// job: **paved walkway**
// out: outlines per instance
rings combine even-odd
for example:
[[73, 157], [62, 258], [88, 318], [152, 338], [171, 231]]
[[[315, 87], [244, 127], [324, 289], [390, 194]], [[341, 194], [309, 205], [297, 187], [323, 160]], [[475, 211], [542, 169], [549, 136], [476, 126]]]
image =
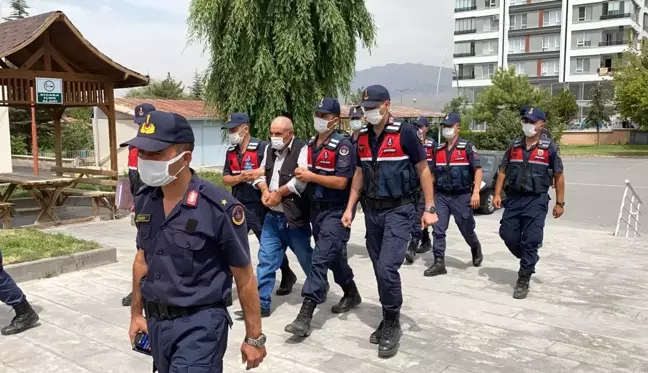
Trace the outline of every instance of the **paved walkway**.
[[[405, 331], [399, 355], [389, 360], [378, 359], [375, 346], [368, 343], [368, 336], [378, 324], [381, 313], [372, 268], [363, 246], [364, 234], [361, 220], [354, 225], [349, 254], [364, 301], [360, 307], [347, 315], [334, 316], [328, 308], [341, 297], [341, 290], [333, 284], [327, 305], [319, 309], [314, 320], [317, 329], [304, 341], [296, 340], [283, 331], [285, 325], [294, 319], [301, 303], [299, 289], [287, 297], [274, 299], [274, 315], [264, 321], [264, 330], [268, 337], [268, 357], [258, 372], [347, 372], [378, 373], [397, 372], [420, 373], [501, 372], [568, 372], [573, 373], [648, 372], [648, 275], [648, 242], [614, 238], [607, 232], [579, 230], [548, 224], [541, 261], [528, 300], [513, 300], [511, 296], [518, 266], [497, 236], [497, 217], [478, 217], [478, 230], [486, 257], [482, 269], [469, 266], [470, 254], [454, 228], [450, 232], [448, 255], [449, 275], [432, 279], [421, 276], [425, 265], [430, 263], [429, 253], [401, 271], [405, 297], [402, 320]], [[130, 286], [131, 264], [134, 252], [134, 229], [124, 220], [61, 228], [57, 230], [117, 247], [119, 263], [94, 269], [21, 284], [41, 315], [42, 325], [18, 336], [0, 337], [0, 373], [83, 373], [87, 372], [106, 373], [150, 372], [152, 361], [131, 351], [127, 338], [129, 312], [119, 302]], [[244, 332], [242, 321], [235, 321], [226, 358], [226, 372], [244, 372], [238, 351]], [[13, 315], [0, 306], [0, 323], [7, 323]], [[252, 251], [256, 252], [258, 244], [252, 237]], [[297, 270], [301, 285], [305, 276]], [[297, 260], [291, 255], [295, 268]]]

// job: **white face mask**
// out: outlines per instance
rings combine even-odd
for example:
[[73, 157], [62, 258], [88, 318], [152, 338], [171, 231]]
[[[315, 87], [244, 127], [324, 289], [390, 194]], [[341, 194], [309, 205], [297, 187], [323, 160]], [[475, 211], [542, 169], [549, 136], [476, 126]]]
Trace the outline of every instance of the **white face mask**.
[[380, 113], [380, 108], [376, 108], [371, 110], [365, 111], [365, 116], [368, 122], [374, 125], [379, 124], [382, 120], [384, 116]]
[[229, 142], [233, 145], [237, 145], [241, 143], [243, 139], [239, 132], [234, 132], [236, 133], [229, 133], [228, 136]]
[[350, 123], [350, 127], [352, 131], [356, 131], [362, 128], [362, 121], [360, 120], [351, 120]]
[[419, 140], [423, 141], [425, 140], [426, 130], [425, 128], [420, 128], [422, 129], [418, 129], [417, 133]]
[[442, 134], [445, 139], [449, 140], [455, 137], [455, 130], [453, 127], [447, 128], [447, 127], [442, 129]]
[[522, 128], [524, 133], [526, 137], [533, 137], [537, 132], [534, 123], [527, 123], [523, 121], [522, 124]]
[[277, 150], [281, 150], [284, 146], [284, 139], [281, 137], [271, 137], [271, 145], [273, 149]]
[[325, 119], [317, 117], [314, 117], [314, 126], [315, 130], [319, 133], [325, 133], [329, 131], [328, 125], [329, 121]]
[[140, 178], [144, 184], [155, 187], [165, 186], [176, 180], [178, 174], [186, 167], [184, 166], [174, 175], [169, 175], [169, 166], [180, 160], [186, 152], [183, 152], [174, 158], [168, 161], [145, 160], [140, 157], [138, 161], [138, 169]]

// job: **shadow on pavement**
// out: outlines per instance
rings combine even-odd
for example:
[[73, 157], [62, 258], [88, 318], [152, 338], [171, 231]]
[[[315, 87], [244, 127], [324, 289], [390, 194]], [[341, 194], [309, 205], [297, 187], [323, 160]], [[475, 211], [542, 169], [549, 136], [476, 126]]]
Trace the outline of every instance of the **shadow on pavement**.
[[[483, 267], [485, 268], [480, 268], [478, 272], [479, 276], [486, 277], [491, 282], [498, 285], [508, 285], [512, 288], [514, 288], [518, 278], [518, 272], [507, 269], [501, 268], [493, 268]], [[534, 276], [531, 277], [532, 282], [540, 284], [543, 283]]]

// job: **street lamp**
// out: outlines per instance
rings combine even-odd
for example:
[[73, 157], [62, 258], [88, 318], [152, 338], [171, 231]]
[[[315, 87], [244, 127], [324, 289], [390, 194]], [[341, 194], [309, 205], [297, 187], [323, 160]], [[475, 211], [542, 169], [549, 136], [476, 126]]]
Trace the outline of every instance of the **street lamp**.
[[400, 105], [402, 106], [403, 91], [404, 92], [411, 90], [413, 88], [409, 88], [405, 89], [396, 89], [393, 91], [400, 92]]

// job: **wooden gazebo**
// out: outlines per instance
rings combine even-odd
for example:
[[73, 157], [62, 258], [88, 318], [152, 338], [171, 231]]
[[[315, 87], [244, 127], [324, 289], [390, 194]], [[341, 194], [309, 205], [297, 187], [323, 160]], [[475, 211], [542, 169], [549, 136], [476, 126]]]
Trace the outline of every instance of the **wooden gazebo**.
[[144, 86], [148, 84], [149, 78], [126, 68], [115, 62], [103, 54], [88, 42], [62, 12], [54, 11], [19, 20], [0, 23], [0, 106], [23, 107], [49, 107], [55, 130], [56, 167], [62, 166], [61, 117], [66, 107], [97, 107], [104, 112], [108, 119], [111, 170], [118, 171], [117, 156], [116, 123], [114, 103], [114, 89]]

